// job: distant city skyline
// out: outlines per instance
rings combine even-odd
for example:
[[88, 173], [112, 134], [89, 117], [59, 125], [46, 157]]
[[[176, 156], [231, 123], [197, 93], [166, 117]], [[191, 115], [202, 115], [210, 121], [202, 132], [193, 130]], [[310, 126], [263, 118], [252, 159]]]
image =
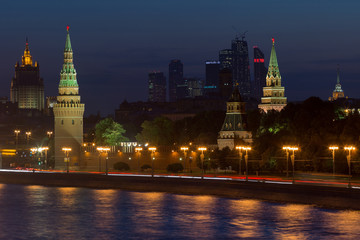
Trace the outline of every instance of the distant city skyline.
[[[70, 25], [75, 63], [77, 70], [82, 102], [86, 103], [85, 116], [99, 111], [103, 114], [113, 114], [115, 110], [124, 99], [131, 101], [147, 101], [148, 73], [154, 70], [162, 71], [167, 77], [169, 60], [180, 59], [184, 66], [184, 77], [198, 77], [205, 81], [205, 61], [209, 59], [218, 60], [219, 50], [229, 48], [232, 40], [247, 30], [246, 37], [249, 48], [250, 62], [253, 58], [252, 46], [257, 46], [264, 52], [266, 68], [269, 61], [271, 46], [271, 38], [275, 37], [277, 53], [286, 95], [289, 101], [304, 100], [311, 96], [318, 96], [325, 100], [331, 96], [337, 79], [337, 64], [340, 64], [340, 81], [346, 96], [358, 98], [360, 67], [360, 34], [356, 31], [360, 17], [358, 13], [360, 3], [355, 1], [341, 2], [329, 0], [292, 2], [286, 1], [269, 2], [265, 1], [248, 2], [232, 1], [183, 1], [179, 4], [159, 0], [149, 1], [144, 0], [124, 2], [112, 1], [101, 3], [94, 1], [75, 1], [50, 2], [43, 0], [30, 4], [22, 0], [15, 2], [4, 2], [0, 13], [2, 38], [0, 40], [1, 51], [0, 58], [0, 96], [9, 96], [11, 79], [14, 75], [14, 64], [21, 60], [27, 36], [31, 54], [39, 63], [41, 76], [44, 80], [45, 96], [56, 96], [60, 77], [64, 47], [63, 36], [66, 31], [66, 25]], [[252, 82], [253, 80], [253, 64], [250, 64]]]

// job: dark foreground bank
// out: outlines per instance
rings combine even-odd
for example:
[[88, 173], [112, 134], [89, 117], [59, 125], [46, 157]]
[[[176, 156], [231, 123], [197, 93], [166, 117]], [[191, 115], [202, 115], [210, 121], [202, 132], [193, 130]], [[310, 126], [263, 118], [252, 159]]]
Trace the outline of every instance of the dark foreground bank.
[[159, 177], [152, 178], [148, 177], [116, 176], [109, 176], [93, 174], [89, 174], [41, 173], [16, 173], [0, 172], [0, 183], [9, 184], [15, 184], [38, 185], [62, 187], [76, 187], [97, 188], [102, 189], [109, 188], [133, 191], [141, 191], [164, 192], [180, 194], [201, 195], [213, 195], [230, 198], [248, 198], [280, 202], [310, 204], [328, 208], [351, 209], [360, 210], [360, 190], [334, 187], [302, 185], [297, 184], [293, 185], [287, 185], [263, 183], [230, 181], [205, 180], [197, 179], [178, 179]]

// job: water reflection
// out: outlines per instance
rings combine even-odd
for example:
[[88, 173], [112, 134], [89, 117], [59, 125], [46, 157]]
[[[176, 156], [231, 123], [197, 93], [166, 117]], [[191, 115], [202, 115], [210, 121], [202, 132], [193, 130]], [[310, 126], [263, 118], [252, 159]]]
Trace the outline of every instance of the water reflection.
[[56, 188], [32, 186], [6, 185], [0, 185], [0, 239], [148, 239], [294, 239], [360, 239], [360, 235], [357, 230], [360, 219], [360, 211], [350, 211], [326, 210], [307, 205], [271, 203], [254, 200], [238, 200], [207, 196], [195, 196], [158, 193], [129, 192], [117, 190], [102, 190], [75, 188]]
[[274, 209], [277, 218], [275, 220], [276, 226], [276, 230], [273, 234], [279, 239], [307, 239], [307, 228], [309, 223], [313, 221], [311, 212], [314, 208], [308, 205], [294, 204], [287, 204], [285, 205], [281, 205]]
[[243, 238], [257, 238], [260, 236], [261, 232], [259, 228], [259, 216], [257, 213], [261, 208], [261, 202], [257, 200], [234, 200], [230, 202], [230, 206], [229, 204], [230, 211], [234, 214], [234, 218], [229, 223], [233, 225], [232, 232], [236, 237]]
[[94, 200], [94, 218], [96, 227], [107, 231], [114, 231], [115, 223], [115, 211], [117, 192], [119, 191], [113, 190], [94, 190], [93, 194]]
[[163, 206], [165, 193], [149, 192], [145, 192], [140, 193], [136, 192], [132, 192], [130, 201], [134, 205], [130, 214], [131, 216], [131, 221], [134, 225], [133, 228], [137, 230], [140, 235], [151, 235], [158, 236], [161, 232], [162, 225], [167, 221], [163, 217], [166, 211]]
[[324, 223], [327, 228], [330, 233], [331, 231], [334, 235], [338, 235], [343, 237], [343, 239], [351, 239], [353, 235], [358, 233], [358, 228], [356, 227], [360, 222], [360, 212], [358, 211], [350, 211], [347, 210], [343, 211], [339, 211], [333, 212], [335, 211], [324, 212]]

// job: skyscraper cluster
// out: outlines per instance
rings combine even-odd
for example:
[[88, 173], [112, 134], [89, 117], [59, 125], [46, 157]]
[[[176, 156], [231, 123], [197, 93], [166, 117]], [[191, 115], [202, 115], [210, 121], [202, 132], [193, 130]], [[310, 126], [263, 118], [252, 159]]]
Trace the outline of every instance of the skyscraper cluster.
[[254, 47], [254, 82], [251, 81], [250, 72], [250, 66], [248, 44], [244, 36], [240, 38], [237, 37], [231, 41], [231, 48], [227, 49], [223, 49], [219, 51], [219, 60], [206, 61], [206, 82], [205, 87], [206, 93], [210, 93], [213, 95], [216, 93], [226, 99], [231, 93], [234, 86], [238, 86], [241, 95], [246, 99], [253, 97], [259, 101], [262, 95], [262, 89], [265, 85], [266, 68], [264, 61], [264, 55], [258, 47]]
[[166, 101], [163, 96], [164, 89], [168, 89], [168, 102], [174, 102], [180, 99], [189, 98], [200, 96], [228, 98], [232, 92], [234, 85], [238, 86], [241, 95], [246, 99], [254, 98], [260, 101], [262, 94], [262, 89], [265, 85], [265, 79], [267, 70], [265, 66], [264, 58], [264, 54], [258, 47], [254, 47], [254, 81], [251, 81], [250, 66], [248, 44], [244, 36], [240, 38], [237, 37], [231, 41], [231, 48], [227, 49], [223, 49], [219, 51], [219, 60], [209, 60], [205, 61], [205, 80], [204, 82], [199, 79], [193, 78], [184, 78], [183, 63], [178, 59], [171, 60], [169, 64], [168, 73], [168, 83], [167, 88], [163, 77], [164, 73], [158, 72], [156, 77], [152, 71], [148, 76], [148, 87], [149, 95], [148, 100], [152, 102], [162, 102]]
[[201, 79], [193, 77], [194, 78], [188, 78], [184, 77], [183, 70], [183, 64], [180, 59], [175, 59], [170, 61], [168, 68], [168, 89], [166, 82], [166, 78], [163, 72], [158, 71], [150, 72], [148, 75], [148, 100], [151, 102], [166, 102], [166, 88], [168, 91], [168, 98], [169, 102], [175, 102], [182, 99], [188, 98], [192, 98], [203, 95], [203, 84]]

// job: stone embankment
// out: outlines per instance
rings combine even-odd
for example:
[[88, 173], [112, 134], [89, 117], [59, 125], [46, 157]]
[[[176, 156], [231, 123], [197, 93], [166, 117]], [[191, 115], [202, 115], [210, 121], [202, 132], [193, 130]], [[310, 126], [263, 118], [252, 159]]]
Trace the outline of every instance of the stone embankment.
[[140, 191], [163, 192], [193, 195], [212, 195], [229, 198], [246, 198], [264, 200], [268, 201], [289, 203], [312, 204], [320, 207], [331, 208], [360, 210], [360, 190], [356, 189], [322, 186], [302, 185], [298, 184], [292, 185], [288, 185], [264, 183], [231, 181], [206, 180], [196, 179], [180, 179], [160, 177], [153, 178], [149, 177], [115, 176], [109, 176], [94, 174], [89, 174], [73, 173], [69, 174], [63, 173], [32, 173], [0, 172], [0, 183], [7, 184], [41, 185], [55, 187], [79, 187], [105, 189], [119, 189], [131, 191]]

